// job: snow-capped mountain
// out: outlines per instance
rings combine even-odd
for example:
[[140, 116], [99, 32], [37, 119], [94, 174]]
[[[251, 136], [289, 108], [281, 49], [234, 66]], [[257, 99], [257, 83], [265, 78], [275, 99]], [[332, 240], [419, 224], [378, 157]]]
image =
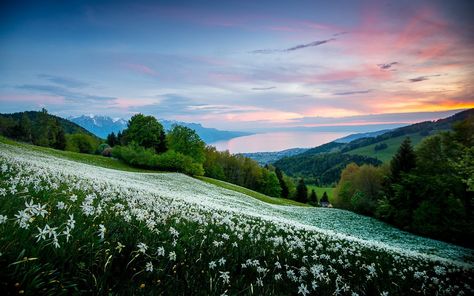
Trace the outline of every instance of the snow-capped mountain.
[[[76, 117], [69, 117], [68, 119], [98, 136], [98, 137], [105, 138], [112, 132], [117, 133], [123, 130], [127, 127], [127, 120], [120, 118], [112, 118], [107, 116], [91, 115], [83, 115]], [[182, 125], [190, 128], [196, 131], [203, 141], [207, 143], [211, 143], [219, 141], [228, 140], [232, 138], [248, 135], [252, 133], [233, 131], [225, 131], [204, 127], [200, 124], [196, 123], [190, 123], [167, 120], [159, 120], [165, 129], [169, 131], [174, 124]]]

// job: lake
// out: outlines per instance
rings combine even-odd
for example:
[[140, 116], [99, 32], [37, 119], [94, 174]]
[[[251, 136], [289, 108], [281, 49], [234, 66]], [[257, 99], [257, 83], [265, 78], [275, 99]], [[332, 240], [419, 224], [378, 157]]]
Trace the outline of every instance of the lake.
[[308, 148], [315, 147], [320, 145], [348, 135], [355, 132], [272, 132], [268, 133], [260, 133], [252, 135], [239, 137], [224, 141], [220, 141], [209, 144], [221, 151], [228, 150], [232, 153], [257, 152], [266, 152], [279, 151], [291, 148]]

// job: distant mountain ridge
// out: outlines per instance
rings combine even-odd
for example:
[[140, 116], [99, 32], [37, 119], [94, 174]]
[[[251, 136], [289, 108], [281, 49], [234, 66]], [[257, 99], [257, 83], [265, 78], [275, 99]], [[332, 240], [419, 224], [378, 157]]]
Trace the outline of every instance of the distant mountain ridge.
[[[369, 137], [359, 138], [347, 143], [342, 143], [335, 141], [310, 149], [300, 154], [283, 158], [275, 162], [274, 165], [282, 170], [288, 175], [298, 177], [303, 177], [307, 179], [311, 182], [322, 184], [332, 184], [337, 182], [341, 171], [349, 162], [354, 162], [360, 165], [365, 163], [370, 164], [377, 164], [388, 161], [393, 157], [404, 138], [411, 137], [413, 146], [419, 143], [425, 138], [442, 131], [450, 130], [455, 122], [463, 120], [474, 115], [474, 109], [470, 109], [455, 114], [449, 117], [433, 121], [426, 121], [394, 129], [374, 137]], [[376, 149], [376, 145], [385, 144], [383, 148]]]
[[295, 155], [300, 154], [308, 150], [308, 148], [290, 148], [292, 149], [281, 150], [283, 151], [269, 152], [265, 152], [243, 153], [239, 153], [242, 155], [249, 158], [253, 159], [259, 163], [261, 165], [266, 165], [275, 162], [280, 159], [285, 157], [289, 157]]
[[[113, 133], [111, 132], [117, 133], [124, 130], [127, 126], [127, 120], [120, 118], [113, 119], [113, 118], [107, 116], [93, 115], [83, 115], [76, 117], [69, 117], [68, 119], [102, 138], [106, 138], [108, 134]], [[250, 135], [251, 133], [236, 131], [224, 131], [213, 128], [207, 128], [197, 123], [190, 123], [168, 120], [159, 120], [165, 129], [166, 130], [170, 130], [174, 124], [182, 125], [195, 130], [202, 140], [208, 144], [219, 141], [223, 141], [242, 136]]]

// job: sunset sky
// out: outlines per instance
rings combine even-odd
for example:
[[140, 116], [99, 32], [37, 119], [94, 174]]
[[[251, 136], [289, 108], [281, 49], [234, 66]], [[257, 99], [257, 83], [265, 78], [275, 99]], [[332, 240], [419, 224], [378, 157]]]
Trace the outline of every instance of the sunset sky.
[[[0, 5], [0, 112], [35, 110], [45, 106], [51, 113], [65, 116], [91, 113], [126, 118], [139, 111], [162, 118], [201, 123], [211, 127], [240, 130], [259, 128], [408, 122], [429, 118], [431, 114], [417, 112], [456, 110], [474, 107], [474, 1], [239, 1], [3, 1]], [[381, 115], [388, 113], [413, 113], [406, 115]]]

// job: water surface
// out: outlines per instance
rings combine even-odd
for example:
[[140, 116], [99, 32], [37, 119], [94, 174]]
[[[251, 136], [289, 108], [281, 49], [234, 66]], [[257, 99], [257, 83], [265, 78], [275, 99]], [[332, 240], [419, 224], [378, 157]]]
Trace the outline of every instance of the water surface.
[[239, 137], [224, 141], [220, 141], [209, 144], [221, 151], [228, 150], [232, 153], [257, 152], [266, 152], [279, 151], [291, 148], [308, 148], [315, 147], [320, 145], [348, 135], [354, 132], [272, 132], [268, 133], [262, 133], [246, 136]]

